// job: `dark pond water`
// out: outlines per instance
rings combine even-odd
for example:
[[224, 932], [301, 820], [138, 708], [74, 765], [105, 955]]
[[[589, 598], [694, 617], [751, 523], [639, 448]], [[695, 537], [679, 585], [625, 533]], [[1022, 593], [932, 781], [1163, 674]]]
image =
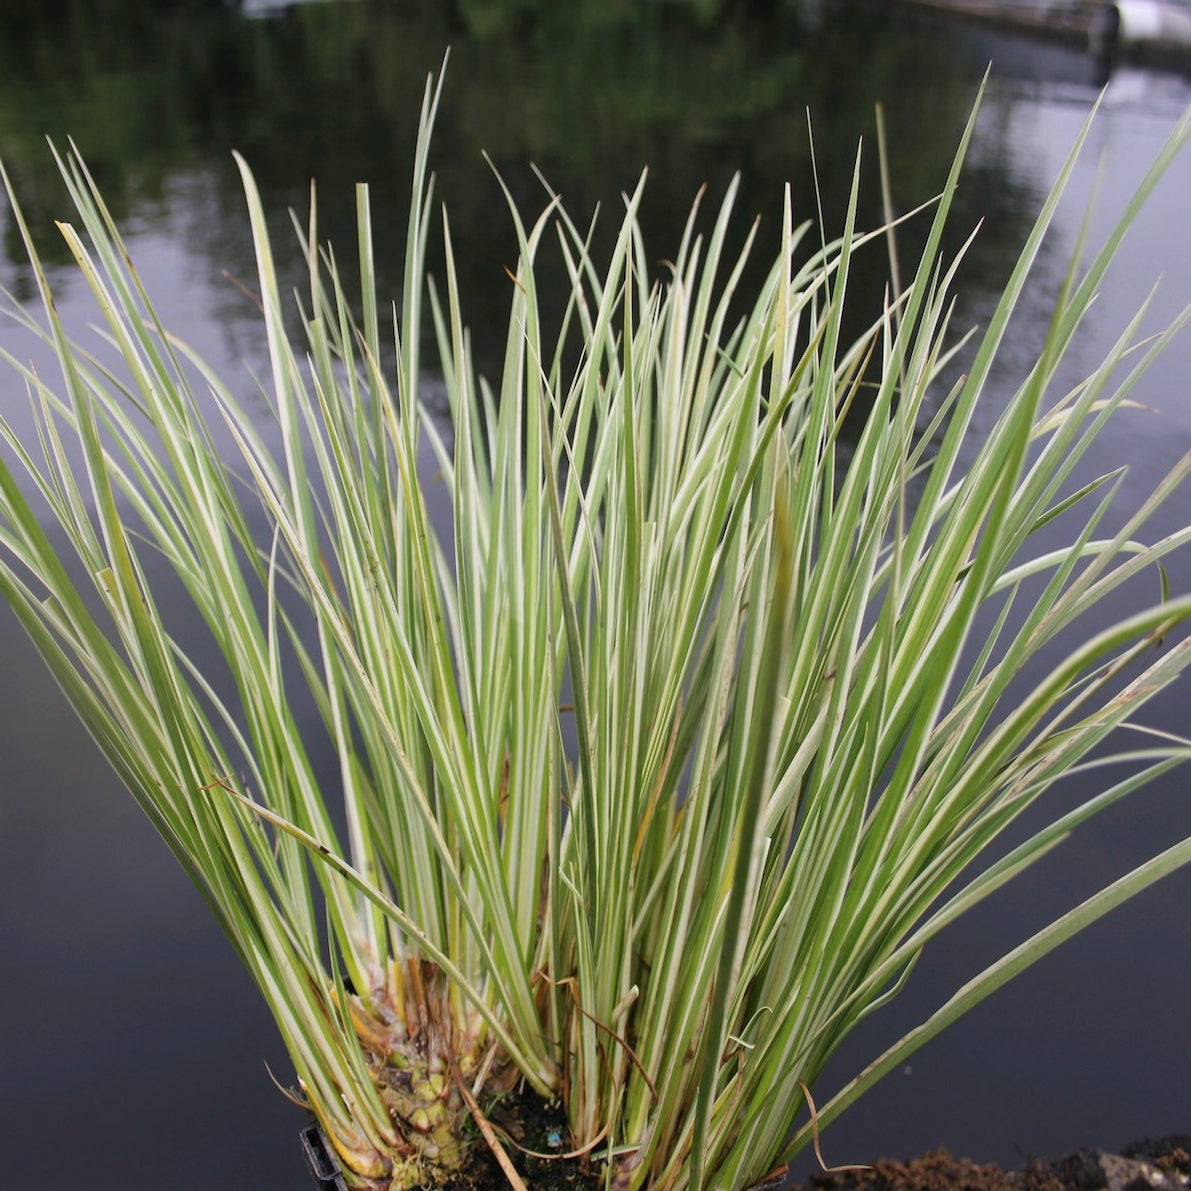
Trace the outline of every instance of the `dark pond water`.
[[[811, 109], [827, 212], [839, 211], [858, 136], [872, 134], [874, 102], [883, 100], [894, 145], [893, 187], [904, 208], [939, 185], [986, 60], [995, 65], [954, 227], [958, 237], [981, 215], [987, 222], [967, 273], [960, 325], [984, 317], [1054, 173], [1106, 76], [1083, 55], [899, 20], [878, 6], [817, 3], [701, 25], [679, 7], [589, 3], [534, 21], [524, 5], [345, 2], [285, 6], [103, 2], [44, 5], [8, 0], [0, 16], [0, 152], [36, 227], [70, 322], [89, 317], [49, 222], [66, 208], [43, 137], [74, 135], [105, 190], [164, 314], [230, 376], [261, 359], [251, 308], [225, 275], [251, 275], [249, 240], [230, 149], [249, 159], [279, 228], [317, 175], [324, 231], [349, 245], [355, 180], [373, 182], [382, 282], [397, 288], [407, 175], [422, 81], [454, 47], [435, 155], [480, 352], [491, 351], [506, 295], [503, 267], [514, 255], [498, 191], [479, 153], [488, 149], [523, 203], [541, 201], [527, 162], [537, 161], [580, 217], [652, 167], [644, 218], [652, 252], [667, 256], [698, 186], [717, 192], [740, 170], [742, 220], [758, 211], [773, 228], [787, 177], [804, 212], [813, 210], [805, 110]], [[77, 726], [7, 613], [0, 616], [0, 1132], [2, 1185], [128, 1189], [290, 1188], [302, 1186], [297, 1113], [271, 1086], [266, 1063], [285, 1081], [286, 1061], [270, 1021], [199, 899]], [[915, 1057], [823, 1136], [828, 1161], [849, 1162], [945, 1145], [977, 1159], [1015, 1163], [1026, 1155], [1191, 1129], [1190, 873], [1161, 885], [1051, 957]], [[937, 943], [898, 1002], [852, 1039], [820, 1095], [927, 1013], [995, 955], [1163, 844], [1191, 833], [1187, 777], [1178, 774], [1089, 829]], [[1116, 70], [1069, 202], [1046, 248], [1001, 373], [1005, 385], [1036, 348], [1100, 162], [1102, 232], [1191, 96], [1183, 77]], [[1135, 231], [1069, 373], [1074, 382], [1165, 273], [1153, 325], [1191, 300], [1191, 154], [1176, 166]], [[1150, 375], [1139, 398], [1150, 408], [1123, 416], [1087, 462], [1089, 475], [1130, 463], [1121, 508], [1131, 508], [1191, 443], [1191, 336], [1183, 336]], [[31, 287], [8, 210], [0, 205], [0, 283], [26, 297]], [[1185, 685], [1152, 708], [1151, 723], [1185, 732], [1189, 702]], [[19, 422], [24, 396], [4, 382], [0, 408]], [[1191, 559], [1171, 563], [1172, 588], [1191, 591]], [[1183, 494], [1154, 532], [1191, 516], [1191, 496]], [[862, 223], [879, 218], [875, 168], [865, 193]], [[32, 349], [6, 324], [0, 343], [24, 356]]]

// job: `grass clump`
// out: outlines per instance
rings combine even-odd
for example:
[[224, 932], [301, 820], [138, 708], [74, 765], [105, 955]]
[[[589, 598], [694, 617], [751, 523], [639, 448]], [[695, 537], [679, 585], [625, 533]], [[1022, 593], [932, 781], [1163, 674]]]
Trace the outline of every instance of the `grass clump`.
[[[1106, 245], [1066, 278], [1039, 358], [978, 445], [967, 431], [1079, 146], [1072, 153], [961, 379], [939, 396], [957, 261], [939, 252], [971, 125], [936, 205], [918, 266], [854, 342], [842, 330], [851, 261], [885, 236], [855, 229], [856, 184], [839, 239], [814, 245], [785, 202], [781, 250], [756, 294], [739, 292], [751, 241], [729, 254], [730, 191], [703, 236], [694, 211], [672, 262], [658, 269], [640, 237], [635, 189], [607, 261], [553, 197], [529, 225], [508, 203], [519, 243], [503, 369], [490, 386], [474, 370], [444, 214], [438, 286], [427, 281], [434, 213], [427, 160], [438, 91], [428, 86], [416, 159], [404, 284], [388, 333], [374, 285], [368, 189], [358, 190], [361, 314], [314, 218], [299, 230], [310, 269], [291, 335], [254, 179], [240, 161], [256, 247], [274, 429], [266, 430], [200, 358], [160, 323], [82, 160], [59, 160], [81, 224], [60, 229], [102, 312], [117, 369], [66, 335], [24, 221], [45, 321], [19, 314], [57, 353], [60, 384], [9, 356], [38, 411], [40, 442], [21, 442], [7, 424], [0, 473], [0, 586], [86, 725], [207, 899], [276, 1017], [302, 1088], [355, 1185], [401, 1188], [444, 1179], [464, 1161], [469, 1116], [495, 1149], [511, 1149], [488, 1125], [484, 1107], [520, 1083], [566, 1107], [569, 1152], [616, 1188], [743, 1188], [811, 1142], [810, 1092], [841, 1039], [898, 991], [923, 946], [1091, 815], [1188, 756], [1187, 742], [1154, 735], [1123, 753], [1101, 747], [1187, 665], [1191, 594], [1168, 596], [1069, 649], [1072, 627], [1105, 596], [1187, 543], [1191, 529], [1146, 543], [1143, 524], [1191, 466], [1185, 459], [1117, 533], [1098, 534], [1121, 474], [1070, 488], [1073, 468], [1175, 328], [1135, 345], [1141, 312], [1082, 385], [1058, 394], [1054, 376], [1141, 201], [1191, 131], [1185, 118]], [[1191, 858], [1183, 840], [1022, 944], [818, 1108], [820, 1126], [966, 1008], [1112, 906]], [[972, 864], [1063, 775], [1113, 767], [1116, 778], [985, 867]], [[210, 653], [189, 657], [170, 630], [145, 562], [164, 557], [211, 635]], [[448, 434], [423, 404], [422, 330], [435, 340], [452, 416]], [[298, 691], [316, 706], [339, 766], [320, 776], [292, 705]], [[534, 271], [551, 244], [571, 281], [564, 309], [542, 309]], [[430, 524], [424, 448], [435, 451], [454, 517], [449, 535]], [[1039, 551], [1034, 534], [1060, 516], [1077, 524], [1066, 547]], [[845, 453], [841, 426], [863, 404], [863, 429]]]

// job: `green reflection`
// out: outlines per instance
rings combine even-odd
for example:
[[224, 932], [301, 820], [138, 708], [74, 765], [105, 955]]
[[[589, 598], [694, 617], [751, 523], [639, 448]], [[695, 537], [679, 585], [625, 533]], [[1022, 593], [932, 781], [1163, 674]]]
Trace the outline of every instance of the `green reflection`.
[[[577, 217], [612, 203], [647, 163], [651, 172], [642, 221], [649, 244], [675, 246], [692, 196], [705, 182], [715, 196], [741, 171], [743, 211], [777, 213], [784, 181], [793, 183], [796, 213], [816, 213], [806, 110], [812, 110], [824, 211], [841, 211], [859, 136], [872, 134], [874, 103], [883, 100], [894, 145], [893, 185], [901, 207], [925, 200], [940, 183], [971, 101], [975, 82], [942, 32], [925, 39], [878, 4], [809, 5], [733, 2], [713, 5], [457, 0], [452, 4], [346, 0], [298, 5], [259, 21], [212, 0], [173, 4], [120, 0], [47, 6], [29, 0], [0, 15], [0, 148], [48, 260], [65, 260], [47, 213], [62, 210], [59, 182], [43, 138], [75, 137], [121, 223], [134, 228], [202, 199], [202, 211], [183, 221], [214, 268], [250, 276], [251, 255], [229, 151], [237, 147], [252, 164], [269, 210], [305, 209], [310, 177], [318, 177], [321, 232], [341, 246], [352, 243], [354, 181], [372, 182], [375, 210], [392, 212], [376, 229], [381, 280], [395, 285], [405, 227], [404, 201], [417, 105], [424, 79], [451, 45], [451, 64], [435, 150], [441, 197], [450, 205], [456, 250], [484, 358], [484, 325], [502, 320], [507, 291], [502, 266], [515, 255], [499, 191], [479, 156], [487, 150], [526, 209], [545, 198], [527, 163], [537, 163]], [[973, 161], [966, 193], [977, 197], [987, 243], [1017, 243], [1033, 202], [1008, 181], [995, 137]], [[969, 286], [997, 288], [1003, 269], [995, 251], [976, 255]], [[860, 223], [872, 227], [882, 217], [873, 151]], [[22, 289], [16, 236], [5, 212], [3, 247]], [[879, 252], [861, 287], [886, 283]], [[224, 318], [236, 318], [243, 306], [230, 288]], [[957, 234], [974, 223], [974, 211], [955, 220]]]

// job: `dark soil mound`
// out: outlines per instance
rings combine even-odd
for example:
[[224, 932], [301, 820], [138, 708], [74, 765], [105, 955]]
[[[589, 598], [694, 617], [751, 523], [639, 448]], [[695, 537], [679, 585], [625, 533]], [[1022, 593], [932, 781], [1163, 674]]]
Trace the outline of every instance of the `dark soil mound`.
[[1170, 1191], [1191, 1186], [1191, 1136], [1173, 1135], [1157, 1140], [1143, 1140], [1126, 1147], [1118, 1154], [1083, 1149], [1056, 1160], [1032, 1159], [1020, 1170], [1006, 1171], [995, 1165], [979, 1165], [967, 1159], [955, 1159], [945, 1149], [908, 1161], [878, 1160], [869, 1170], [815, 1174], [800, 1191], [1018, 1191], [1144, 1191], [1150, 1187]]

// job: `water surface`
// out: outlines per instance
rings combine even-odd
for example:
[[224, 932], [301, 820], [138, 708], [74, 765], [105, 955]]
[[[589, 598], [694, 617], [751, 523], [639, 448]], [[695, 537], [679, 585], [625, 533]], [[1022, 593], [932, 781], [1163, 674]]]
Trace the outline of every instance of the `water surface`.
[[[967, 269], [959, 326], [985, 317], [1053, 177], [1105, 78], [1083, 55], [908, 22], [859, 4], [780, 6], [772, 17], [701, 25], [676, 6], [576, 4], [563, 17], [453, 18], [428, 4], [148, 5], [108, 0], [52, 14], [16, 4], [0, 20], [0, 146], [72, 326], [92, 318], [50, 222], [67, 208], [44, 138], [75, 137], [126, 231], [137, 263], [166, 318], [248, 393], [261, 350], [250, 303], [228, 277], [252, 277], [250, 243], [231, 148], [246, 154], [275, 220], [284, 270], [297, 278], [298, 260], [285, 237], [287, 205], [302, 207], [316, 175], [323, 231], [350, 253], [355, 180], [372, 182], [381, 285], [398, 292], [407, 182], [421, 86], [451, 43], [452, 56], [434, 156], [481, 358], [498, 350], [514, 243], [484, 149], [527, 209], [544, 198], [527, 162], [539, 164], [578, 219], [615, 204], [646, 164], [651, 168], [643, 219], [651, 254], [672, 253], [693, 194], [705, 182], [713, 200], [741, 173], [739, 236], [759, 211], [763, 236], [776, 233], [782, 185], [789, 178], [801, 213], [814, 213], [806, 108], [810, 107], [825, 210], [839, 220], [859, 136], [872, 139], [874, 102], [883, 101], [893, 143], [893, 191], [906, 209], [940, 185], [987, 58], [995, 64], [953, 227], [956, 242], [982, 216], [986, 222]], [[8, 614], [0, 614], [0, 938], [6, 978], [0, 986], [0, 1119], [6, 1184], [190, 1189], [303, 1186], [295, 1111], [271, 1086], [265, 1063], [287, 1081], [286, 1058], [267, 1015], [199, 898], [80, 730]], [[977, 1159], [1001, 1161], [1191, 1128], [1186, 989], [1191, 982], [1190, 875], [1169, 880], [1064, 948], [926, 1048], [823, 1135], [827, 1161], [851, 1162], [945, 1145]], [[1191, 830], [1187, 777], [1176, 774], [1089, 829], [937, 942], [900, 1000], [851, 1038], [819, 1098], [991, 959], [1116, 874]], [[1045, 334], [1045, 319], [1099, 169], [1101, 235], [1191, 96], [1182, 77], [1118, 71], [1002, 363], [1001, 390], [1017, 381]], [[1165, 274], [1149, 320], [1156, 327], [1191, 299], [1191, 157], [1182, 158], [1153, 200], [1067, 369], [1073, 384]], [[1130, 464], [1120, 507], [1130, 509], [1191, 444], [1191, 336], [1182, 336], [1137, 394], [1148, 408], [1124, 415], [1096, 447], [1087, 475]], [[0, 206], [0, 283], [27, 298], [33, 291], [9, 212]], [[1151, 710], [1150, 722], [1185, 732], [1189, 697], [1178, 687]], [[860, 222], [879, 219], [875, 169], [868, 170]], [[24, 396], [5, 381], [0, 407], [20, 424]], [[1186, 494], [1155, 525], [1155, 535], [1191, 515]], [[0, 345], [26, 357], [32, 350], [14, 328], [0, 325]], [[1171, 563], [1172, 589], [1191, 591], [1191, 560]], [[858, 291], [880, 294], [878, 260]]]

